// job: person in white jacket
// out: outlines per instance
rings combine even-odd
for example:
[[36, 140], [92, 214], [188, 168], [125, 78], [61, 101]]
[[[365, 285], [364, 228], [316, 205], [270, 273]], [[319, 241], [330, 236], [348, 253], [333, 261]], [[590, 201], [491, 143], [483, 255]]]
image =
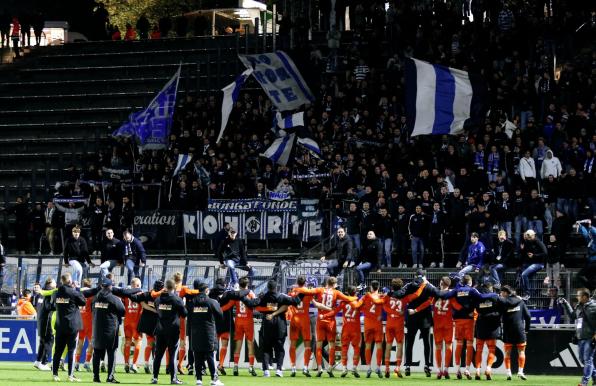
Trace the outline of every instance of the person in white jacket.
[[553, 155], [553, 153], [550, 149], [546, 151], [546, 156], [542, 163], [540, 175], [542, 179], [547, 179], [551, 175], [557, 179], [561, 176], [562, 166], [559, 159]]
[[519, 163], [519, 171], [520, 177], [526, 187], [526, 190], [529, 191], [536, 188], [536, 178], [537, 174], [536, 171], [535, 162], [531, 155], [528, 149]]

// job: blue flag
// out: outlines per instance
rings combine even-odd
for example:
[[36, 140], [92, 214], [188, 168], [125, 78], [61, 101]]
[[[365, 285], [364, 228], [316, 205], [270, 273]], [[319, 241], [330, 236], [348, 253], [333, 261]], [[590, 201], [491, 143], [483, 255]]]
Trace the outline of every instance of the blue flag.
[[155, 97], [146, 109], [133, 113], [129, 116], [129, 120], [113, 133], [114, 136], [126, 137], [133, 132], [141, 150], [152, 149], [166, 149], [172, 124], [175, 107], [177, 92], [181, 70], [180, 65], [176, 73]]

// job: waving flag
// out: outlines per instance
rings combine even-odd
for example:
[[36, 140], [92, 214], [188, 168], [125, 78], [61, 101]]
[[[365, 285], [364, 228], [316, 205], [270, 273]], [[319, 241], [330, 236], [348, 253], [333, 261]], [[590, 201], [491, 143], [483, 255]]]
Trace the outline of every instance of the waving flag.
[[289, 115], [284, 118], [280, 112], [277, 112], [275, 116], [275, 121], [279, 129], [288, 129], [299, 126], [304, 126], [304, 112], [301, 112]]
[[217, 138], [216, 143], [218, 143], [222, 137], [230, 115], [234, 105], [238, 99], [241, 87], [242, 87], [248, 77], [253, 73], [253, 69], [247, 69], [240, 75], [236, 78], [234, 82], [226, 86], [222, 89], [223, 93], [222, 107], [221, 118], [221, 124], [220, 131]]
[[487, 104], [487, 92], [485, 83], [479, 75], [474, 75], [464, 71], [428, 63], [417, 59], [407, 59], [406, 64], [406, 107], [408, 124], [413, 128], [412, 136], [429, 134], [436, 135], [450, 134], [455, 135], [461, 134], [465, 128], [482, 122]]
[[268, 149], [261, 155], [272, 160], [275, 163], [282, 165], [286, 165], [288, 162], [291, 154], [295, 139], [296, 135], [292, 133], [276, 139]]
[[174, 171], [173, 175], [177, 175], [191, 162], [192, 158], [190, 155], [186, 154], [179, 154], [178, 157], [177, 165]]

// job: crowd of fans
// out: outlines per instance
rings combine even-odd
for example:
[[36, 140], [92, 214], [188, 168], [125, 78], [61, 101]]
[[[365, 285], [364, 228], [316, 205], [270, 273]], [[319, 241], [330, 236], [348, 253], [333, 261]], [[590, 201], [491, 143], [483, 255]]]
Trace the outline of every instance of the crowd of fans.
[[[585, 55], [577, 26], [594, 31], [589, 9], [574, 2], [537, 2], [473, 2], [470, 10], [468, 1], [447, 3], [406, 1], [383, 6], [383, 2], [357, 2], [349, 14], [352, 33], [346, 34], [343, 12], [336, 4], [337, 21], [319, 27], [328, 30], [328, 49], [308, 44], [297, 23], [283, 27], [288, 31], [295, 29], [295, 60], [317, 97], [317, 102], [306, 107], [305, 122], [322, 150], [320, 157], [297, 146], [291, 162], [287, 166], [273, 165], [260, 155], [274, 140], [272, 104], [262, 92], [244, 91], [233, 110], [224, 139], [216, 144], [219, 106], [215, 96], [186, 96], [177, 109], [168, 150], [140, 152], [125, 139], [90, 161], [82, 173], [70, 168], [58, 196], [68, 197], [79, 194], [90, 199], [89, 213], [94, 213], [93, 205], [107, 205], [120, 215], [115, 221], [120, 228], [126, 228], [124, 199], [135, 209], [163, 208], [181, 210], [205, 210], [208, 198], [267, 198], [267, 191], [287, 192], [292, 197], [320, 198], [322, 208], [332, 208], [333, 214], [342, 218], [347, 232], [359, 250], [370, 230], [387, 243], [383, 266], [416, 265], [455, 265], [456, 261], [443, 261], [445, 235], [449, 234], [450, 246], [462, 249], [460, 261], [466, 263], [470, 234], [475, 233], [488, 250], [497, 245], [497, 231], [502, 229], [506, 238], [512, 238], [516, 255], [524, 243], [523, 234], [530, 229], [539, 240], [556, 243], [562, 260], [567, 247], [571, 226], [576, 220], [596, 217], [596, 169], [595, 94], [596, 53], [588, 49]], [[490, 91], [491, 109], [483, 125], [461, 136], [411, 137], [404, 109], [404, 61], [408, 56], [483, 74]], [[80, 183], [106, 180], [101, 168], [134, 168], [133, 187]], [[191, 154], [194, 160], [178, 175], [172, 176], [179, 154]], [[136, 30], [146, 38], [150, 24], [140, 20]]]

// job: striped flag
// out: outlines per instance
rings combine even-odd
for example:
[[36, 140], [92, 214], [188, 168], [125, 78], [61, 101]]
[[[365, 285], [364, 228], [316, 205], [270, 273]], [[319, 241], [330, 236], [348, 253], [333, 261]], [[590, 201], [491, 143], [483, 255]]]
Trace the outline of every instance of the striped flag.
[[288, 163], [293, 147], [296, 134], [292, 133], [276, 139], [268, 149], [263, 153], [261, 155], [272, 160], [273, 162], [281, 165], [285, 165]]
[[191, 155], [185, 154], [179, 154], [176, 168], [175, 169], [173, 175], [177, 175], [189, 164], [192, 159]]
[[304, 147], [310, 151], [318, 155], [321, 155], [321, 151], [317, 142], [312, 139], [313, 138], [305, 137], [298, 137], [297, 142]]
[[406, 60], [406, 109], [409, 126], [413, 128], [412, 136], [423, 135], [443, 135], [447, 134], [456, 135], [461, 134], [464, 130], [472, 125], [482, 123], [488, 99], [486, 85], [481, 77], [464, 71], [413, 59]]
[[236, 78], [234, 82], [226, 86], [222, 89], [223, 93], [222, 107], [221, 116], [221, 124], [220, 131], [217, 138], [216, 143], [220, 141], [222, 137], [230, 115], [234, 105], [238, 99], [240, 90], [248, 77], [253, 73], [253, 69], [247, 69], [240, 75]]
[[275, 118], [276, 124], [279, 129], [288, 129], [299, 126], [304, 126], [304, 112], [301, 112], [289, 115], [284, 118], [280, 112], [277, 112]]

